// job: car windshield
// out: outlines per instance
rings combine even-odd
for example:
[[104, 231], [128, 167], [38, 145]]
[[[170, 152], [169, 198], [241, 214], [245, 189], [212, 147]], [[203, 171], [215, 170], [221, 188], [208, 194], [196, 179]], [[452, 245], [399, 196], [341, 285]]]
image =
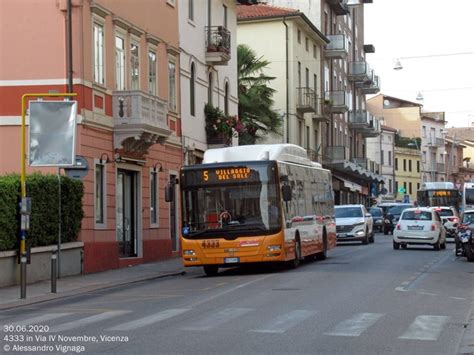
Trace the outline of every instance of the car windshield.
[[363, 217], [362, 213], [362, 209], [359, 207], [345, 207], [341, 208], [336, 208], [335, 211], [335, 217], [338, 218], [346, 218]]
[[381, 217], [382, 215], [382, 211], [378, 208], [371, 208], [369, 211], [370, 214], [374, 217]]
[[465, 215], [464, 213], [463, 219], [463, 223], [466, 224], [474, 224], [474, 213], [466, 213]]
[[412, 206], [406, 205], [397, 205], [392, 207], [388, 210], [388, 214], [395, 215], [400, 215], [403, 211]]
[[453, 216], [454, 214], [452, 210], [450, 209], [435, 209], [436, 213], [437, 211], [438, 213], [441, 217], [449, 216]]
[[432, 213], [428, 211], [421, 211], [418, 210], [414, 211], [405, 211], [400, 219], [405, 220], [412, 220], [431, 221], [432, 217]]

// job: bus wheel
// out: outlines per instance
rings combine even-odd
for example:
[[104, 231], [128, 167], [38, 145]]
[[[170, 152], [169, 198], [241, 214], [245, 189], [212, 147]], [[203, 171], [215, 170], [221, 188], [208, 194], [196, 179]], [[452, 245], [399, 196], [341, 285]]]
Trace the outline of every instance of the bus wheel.
[[301, 253], [301, 247], [300, 243], [299, 238], [296, 238], [295, 245], [295, 258], [290, 263], [290, 267], [293, 268], [293, 269], [298, 267], [300, 263]]
[[216, 276], [218, 273], [218, 267], [213, 265], [203, 266], [204, 271], [207, 276]]
[[319, 253], [316, 254], [316, 260], [325, 260], [327, 257], [327, 238], [326, 231], [324, 231], [323, 234], [323, 251]]

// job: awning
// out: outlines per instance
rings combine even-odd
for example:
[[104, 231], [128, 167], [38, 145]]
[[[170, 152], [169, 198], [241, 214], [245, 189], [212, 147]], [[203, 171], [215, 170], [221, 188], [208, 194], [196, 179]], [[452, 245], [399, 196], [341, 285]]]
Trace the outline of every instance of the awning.
[[362, 192], [363, 188], [362, 186], [358, 184], [341, 177], [335, 174], [332, 176], [343, 182], [345, 188], [346, 188], [353, 192]]
[[370, 171], [365, 168], [350, 161], [342, 161], [334, 163], [326, 163], [325, 165], [332, 170], [337, 170], [344, 173], [356, 176], [357, 178], [369, 181], [375, 181], [379, 183], [383, 181], [383, 177]]

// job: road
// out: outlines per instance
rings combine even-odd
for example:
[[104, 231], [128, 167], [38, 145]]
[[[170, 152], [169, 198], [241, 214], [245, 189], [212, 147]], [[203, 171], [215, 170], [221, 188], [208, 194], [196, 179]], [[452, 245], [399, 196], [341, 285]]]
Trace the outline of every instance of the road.
[[[474, 264], [455, 257], [451, 243], [446, 251], [436, 251], [428, 247], [410, 247], [406, 250], [393, 250], [390, 236], [377, 234], [375, 243], [370, 245], [352, 244], [339, 246], [331, 251], [327, 260], [306, 262], [294, 270], [267, 268], [257, 270], [240, 268], [225, 270], [216, 277], [205, 277], [200, 269], [191, 269], [183, 276], [132, 284], [119, 288], [92, 293], [0, 313], [0, 323], [20, 329], [21, 325], [37, 324], [44, 329], [30, 327], [29, 333], [2, 333], [2, 347], [15, 345], [32, 346], [75, 346], [72, 351], [88, 353], [136, 354], [275, 354], [455, 354], [459, 351], [465, 328], [474, 303]], [[35, 337], [6, 341], [4, 336], [13, 334]], [[86, 335], [97, 338], [72, 338]]]

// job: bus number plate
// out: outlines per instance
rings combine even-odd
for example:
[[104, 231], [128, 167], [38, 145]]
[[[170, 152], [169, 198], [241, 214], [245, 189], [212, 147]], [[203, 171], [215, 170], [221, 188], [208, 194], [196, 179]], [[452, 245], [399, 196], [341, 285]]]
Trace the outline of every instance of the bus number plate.
[[203, 240], [201, 244], [202, 247], [205, 248], [219, 248], [220, 246], [220, 244], [218, 240]]
[[228, 258], [224, 258], [224, 263], [238, 263], [240, 262], [240, 258], [238, 257], [226, 257]]

